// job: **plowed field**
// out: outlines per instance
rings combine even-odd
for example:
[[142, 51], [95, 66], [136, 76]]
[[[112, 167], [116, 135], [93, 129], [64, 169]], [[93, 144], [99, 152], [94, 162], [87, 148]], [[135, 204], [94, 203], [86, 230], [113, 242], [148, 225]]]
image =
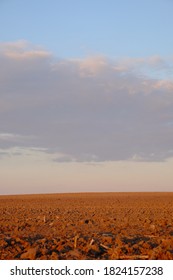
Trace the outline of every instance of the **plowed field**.
[[140, 259], [173, 259], [173, 193], [79, 193], [77, 194], [58, 194], [32, 195], [0, 196], [0, 259], [61, 259], [66, 260], [79, 259]]

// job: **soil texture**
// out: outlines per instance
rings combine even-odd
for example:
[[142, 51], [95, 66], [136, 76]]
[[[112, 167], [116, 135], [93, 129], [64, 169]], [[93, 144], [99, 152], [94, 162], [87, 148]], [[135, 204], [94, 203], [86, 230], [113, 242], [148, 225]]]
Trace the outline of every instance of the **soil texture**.
[[0, 196], [0, 260], [15, 260], [26, 259], [51, 260], [55, 259], [66, 260], [75, 260], [126, 259], [138, 260], [159, 259], [173, 260], [173, 193], [73, 193], [71, 194], [52, 194]]

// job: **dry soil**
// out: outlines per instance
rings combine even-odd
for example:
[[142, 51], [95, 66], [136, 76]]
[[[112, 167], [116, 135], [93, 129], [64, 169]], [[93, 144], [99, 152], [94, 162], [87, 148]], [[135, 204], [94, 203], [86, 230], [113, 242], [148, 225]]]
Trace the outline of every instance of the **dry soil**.
[[57, 259], [70, 260], [75, 259], [79, 260], [104, 259], [145, 259], [173, 259], [173, 193], [80, 193], [74, 194], [53, 194], [31, 195], [0, 196], [0, 259], [40, 259], [44, 260], [51, 259]]

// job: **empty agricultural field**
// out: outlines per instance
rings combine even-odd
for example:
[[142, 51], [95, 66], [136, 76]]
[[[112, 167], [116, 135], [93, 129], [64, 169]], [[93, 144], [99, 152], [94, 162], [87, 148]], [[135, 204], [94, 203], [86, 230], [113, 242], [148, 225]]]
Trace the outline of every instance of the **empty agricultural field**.
[[113, 259], [135, 259], [139, 260], [158, 259], [173, 259], [173, 193], [76, 193], [71, 194], [52, 194], [30, 195], [22, 195], [0, 196], [0, 259], [8, 260], [9, 259], [39, 259], [43, 260], [52, 259], [70, 260], [74, 259], [78, 260]]

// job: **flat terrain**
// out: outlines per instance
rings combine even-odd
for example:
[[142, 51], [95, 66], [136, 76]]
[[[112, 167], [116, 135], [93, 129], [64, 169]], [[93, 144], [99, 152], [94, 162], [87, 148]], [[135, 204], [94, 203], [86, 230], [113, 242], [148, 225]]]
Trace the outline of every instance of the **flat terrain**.
[[145, 259], [173, 259], [173, 193], [79, 193], [77, 194], [58, 194], [7, 196], [0, 196], [0, 259], [76, 259]]

